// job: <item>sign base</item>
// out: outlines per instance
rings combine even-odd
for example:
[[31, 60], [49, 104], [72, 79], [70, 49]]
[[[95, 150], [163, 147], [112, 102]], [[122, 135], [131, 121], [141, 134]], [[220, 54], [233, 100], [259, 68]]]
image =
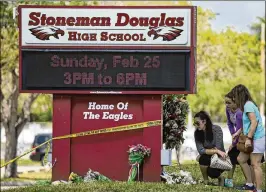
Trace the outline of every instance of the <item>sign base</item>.
[[[84, 176], [89, 169], [97, 171], [113, 180], [123, 181], [127, 181], [130, 168], [128, 160], [128, 155], [129, 145], [134, 145], [141, 144], [151, 148], [151, 156], [145, 159], [144, 163], [140, 170], [140, 181], [156, 182], [160, 181], [161, 165], [162, 130], [161, 126], [157, 126], [141, 129], [88, 136], [53, 141], [53, 160], [58, 159], [53, 169], [52, 180], [67, 180], [71, 172], [75, 172], [79, 175]], [[144, 95], [91, 95], [87, 96], [83, 95], [74, 95], [70, 96], [60, 95], [54, 95], [53, 100], [53, 137], [86, 131], [144, 122], [148, 121], [161, 120], [161, 95]], [[122, 107], [122, 103], [127, 104], [126, 109]], [[105, 109], [100, 109], [100, 106], [107, 108]], [[132, 119], [124, 118], [132, 116]]]

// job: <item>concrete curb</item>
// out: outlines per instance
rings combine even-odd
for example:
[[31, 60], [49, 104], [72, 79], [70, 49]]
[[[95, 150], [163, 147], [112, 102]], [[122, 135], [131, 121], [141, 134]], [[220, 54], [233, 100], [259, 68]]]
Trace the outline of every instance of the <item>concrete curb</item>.
[[[37, 182], [33, 180], [32, 181], [28, 180], [30, 181], [1, 181], [0, 183], [1, 187], [3, 186], [7, 187], [6, 186], [10, 187], [13, 186], [28, 186], [33, 185]], [[41, 169], [34, 170], [30, 170], [21, 172], [17, 172], [18, 174], [31, 173], [35, 173], [44, 171], [48, 171], [50, 169], [43, 168], [39, 168]]]
[[1, 191], [9, 190], [19, 188], [26, 187], [28, 186], [1, 186]]
[[21, 172], [17, 172], [18, 174], [29, 173], [33, 173], [37, 172], [48, 171], [48, 169], [42, 168], [41, 169], [35, 170], [30, 170]]

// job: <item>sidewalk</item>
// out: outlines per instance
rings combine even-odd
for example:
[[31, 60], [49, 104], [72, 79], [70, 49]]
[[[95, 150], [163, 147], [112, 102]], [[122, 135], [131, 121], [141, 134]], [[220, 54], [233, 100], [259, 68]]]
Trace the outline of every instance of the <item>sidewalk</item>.
[[1, 187], [11, 187], [18, 186], [16, 187], [21, 186], [28, 186], [33, 185], [37, 182], [36, 181], [32, 181], [29, 180], [25, 181], [1, 181]]
[[[18, 166], [17, 168], [18, 174], [24, 173], [27, 172], [38, 172], [44, 170], [45, 170], [45, 168], [41, 166]], [[5, 168], [3, 168], [5, 167], [1, 168], [1, 178], [4, 176]]]
[[13, 187], [5, 186], [1, 186], [1, 191], [8, 190], [9, 189], [13, 189], [21, 187], [22, 186], [11, 186]]
[[[24, 180], [26, 181], [20, 180], [22, 181], [1, 181], [0, 183], [1, 187], [1, 191], [4, 190], [16, 188], [20, 187], [24, 187], [28, 186], [33, 185], [37, 182], [33, 180]], [[18, 173], [36, 172], [38, 172], [44, 170], [45, 170], [45, 168], [41, 166], [18, 166]], [[4, 175], [5, 168], [1, 168], [1, 179]]]
[[10, 189], [21, 187], [25, 187], [28, 186], [33, 185], [37, 182], [35, 181], [1, 181], [1, 191], [5, 190]]

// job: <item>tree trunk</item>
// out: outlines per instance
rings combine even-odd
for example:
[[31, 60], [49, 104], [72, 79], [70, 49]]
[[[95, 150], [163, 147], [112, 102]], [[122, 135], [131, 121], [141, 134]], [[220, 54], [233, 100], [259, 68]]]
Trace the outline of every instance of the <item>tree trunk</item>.
[[[5, 162], [7, 162], [13, 159], [17, 156], [17, 150], [18, 138], [23, 128], [28, 121], [27, 119], [24, 119], [22, 122], [17, 125], [13, 127], [5, 127], [6, 132], [6, 136], [5, 155]], [[11, 178], [18, 177], [17, 172], [17, 164], [18, 163], [14, 162], [12, 163], [11, 163], [5, 167], [5, 172], [4, 177], [7, 178]]]
[[181, 164], [180, 161], [180, 154], [181, 150], [181, 146], [180, 144], [177, 148], [177, 146], [175, 147], [176, 153], [177, 164], [180, 170], [182, 170]]
[[[5, 121], [6, 142], [5, 151], [5, 162], [7, 162], [16, 157], [17, 151], [17, 142], [18, 136], [16, 128], [17, 117], [18, 111], [18, 99], [19, 95], [18, 82], [18, 78], [14, 70], [11, 72], [12, 76], [12, 83], [13, 87], [12, 92], [9, 98], [10, 108], [10, 110], [8, 116], [8, 120]], [[5, 173], [4, 177], [17, 177], [17, 164], [18, 163], [14, 162], [6, 166]]]
[[[5, 162], [7, 162], [16, 157], [17, 153], [17, 135], [15, 127], [8, 127], [6, 130], [6, 138], [5, 155]], [[17, 163], [15, 162], [13, 163], [11, 163], [5, 167], [5, 172], [4, 177], [8, 178], [12, 177], [18, 177], [17, 174]]]

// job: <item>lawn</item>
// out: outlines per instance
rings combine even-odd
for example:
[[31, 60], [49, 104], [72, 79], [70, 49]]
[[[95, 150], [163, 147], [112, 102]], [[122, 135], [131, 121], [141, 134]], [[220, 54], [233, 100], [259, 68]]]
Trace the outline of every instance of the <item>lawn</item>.
[[[33, 161], [29, 159], [23, 159], [21, 158], [17, 160], [18, 167], [19, 166], [28, 166], [37, 165], [41, 165], [41, 163], [36, 161]], [[5, 162], [2, 158], [1, 160], [1, 164], [2, 166]]]
[[[71, 191], [76, 192], [112, 192], [125, 192], [123, 191], [130, 192], [144, 191], [151, 192], [173, 192], [180, 191], [184, 192], [189, 191], [202, 191], [206, 192], [231, 191], [236, 191], [238, 190], [231, 189], [215, 186], [206, 186], [202, 184], [192, 185], [185, 185], [181, 184], [169, 185], [162, 183], [152, 183], [136, 182], [129, 184], [125, 182], [97, 182], [92, 183], [70, 184], [65, 184], [58, 186], [32, 186], [23, 188], [19, 188], [5, 191], [22, 192], [54, 192], [52, 191], [61, 192]], [[201, 179], [201, 174], [198, 165], [194, 161], [190, 161], [182, 164], [182, 168], [183, 170], [191, 172], [192, 176], [197, 180]], [[33, 178], [37, 180], [49, 178], [51, 176], [49, 172], [44, 172], [38, 174], [34, 173], [25, 175], [20, 175], [21, 178], [29, 179]], [[236, 185], [241, 185], [244, 181], [244, 177], [239, 167], [237, 167], [234, 178]], [[179, 171], [175, 164], [174, 165], [166, 168], [167, 173]], [[265, 171], [265, 163], [263, 166], [264, 173]], [[217, 180], [213, 180], [214, 184]], [[223, 175], [226, 176], [226, 171]], [[265, 187], [265, 181], [264, 184]]]
[[42, 171], [40, 172], [30, 172], [26, 173], [18, 174], [18, 178], [1, 178], [1, 181], [7, 182], [10, 181], [32, 181], [47, 180], [51, 180], [51, 171]]

